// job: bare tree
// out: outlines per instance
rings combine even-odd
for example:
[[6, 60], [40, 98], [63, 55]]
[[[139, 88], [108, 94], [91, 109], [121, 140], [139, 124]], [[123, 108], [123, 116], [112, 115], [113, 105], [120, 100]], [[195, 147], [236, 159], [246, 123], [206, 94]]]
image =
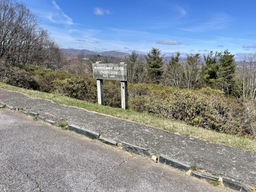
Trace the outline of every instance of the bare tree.
[[180, 54], [178, 51], [175, 56], [174, 54], [171, 58], [171, 59], [168, 64], [165, 68], [163, 75], [164, 79], [164, 84], [168, 86], [179, 87], [181, 87], [183, 79], [182, 74], [183, 76], [183, 67], [180, 62]]
[[143, 83], [146, 81], [146, 77], [147, 73], [145, 60], [144, 58], [139, 56], [136, 52], [137, 51], [133, 51], [125, 60], [128, 66], [128, 81], [131, 83]]
[[242, 92], [243, 98], [247, 98], [254, 99], [256, 98], [256, 55], [252, 54], [254, 55], [249, 55], [245, 58], [243, 62], [242, 61], [238, 67], [237, 68], [237, 72], [236, 70], [237, 75], [240, 79], [242, 83], [241, 84], [241, 88], [240, 88]]
[[184, 87], [188, 88], [189, 89], [194, 88], [198, 88], [200, 85], [201, 75], [202, 63], [200, 60], [200, 54], [194, 54], [196, 55], [190, 54], [192, 55], [187, 55], [186, 61], [184, 64]]
[[49, 39], [47, 32], [40, 27], [36, 18], [30, 11], [26, 6], [20, 3], [13, 3], [8, 0], [0, 0], [0, 5], [0, 58], [5, 60], [7, 64], [12, 65], [19, 66], [25, 64], [29, 64], [42, 65], [48, 67], [56, 66], [59, 61], [60, 53], [57, 46], [51, 41]]

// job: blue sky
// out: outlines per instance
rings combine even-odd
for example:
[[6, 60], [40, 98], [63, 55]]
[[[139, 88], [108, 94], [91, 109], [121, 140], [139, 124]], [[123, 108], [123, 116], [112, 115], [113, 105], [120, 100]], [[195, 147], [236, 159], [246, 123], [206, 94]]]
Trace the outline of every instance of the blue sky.
[[256, 49], [256, 14], [255, 10], [256, 4], [256, 0], [167, 0], [18, 0], [26, 5], [37, 17], [42, 27], [48, 31], [51, 38], [62, 48], [69, 48], [86, 49], [94, 51], [108, 51], [113, 50], [117, 51], [130, 52], [133, 50], [146, 53], [150, 51], [153, 47], [160, 49], [162, 53], [172, 53], [178, 51], [184, 53], [206, 53], [210, 51], [223, 51], [227, 49], [234, 54], [239, 53], [255, 53]]

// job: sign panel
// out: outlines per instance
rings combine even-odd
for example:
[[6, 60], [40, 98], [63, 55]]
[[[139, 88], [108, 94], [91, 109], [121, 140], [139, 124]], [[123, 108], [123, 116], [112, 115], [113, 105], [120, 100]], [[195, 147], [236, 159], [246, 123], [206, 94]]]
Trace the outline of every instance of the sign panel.
[[118, 64], [114, 64], [110, 63], [106, 64], [100, 63], [96, 63], [94, 64], [93, 65], [93, 77], [97, 79], [110, 80], [127, 81], [127, 64], [122, 63]]

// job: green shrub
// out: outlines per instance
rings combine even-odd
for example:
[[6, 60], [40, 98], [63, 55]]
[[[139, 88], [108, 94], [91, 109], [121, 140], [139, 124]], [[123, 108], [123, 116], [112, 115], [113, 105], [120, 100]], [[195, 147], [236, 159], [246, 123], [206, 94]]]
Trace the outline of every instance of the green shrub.
[[62, 80], [67, 79], [72, 77], [72, 75], [67, 73], [63, 71], [54, 71], [49, 69], [41, 68], [37, 68], [37, 69], [32, 72], [32, 73], [40, 86], [40, 90], [46, 92], [54, 92], [55, 87], [54, 86], [54, 81], [57, 80]]
[[149, 98], [148, 97], [140, 96], [139, 96], [135, 98], [129, 98], [129, 108], [135, 111], [140, 112], [146, 112], [145, 105], [150, 102], [148, 100]]
[[104, 81], [104, 100], [104, 104], [108, 106], [117, 107], [121, 107], [121, 86], [119, 81]]
[[12, 67], [0, 66], [0, 79], [1, 81], [11, 85], [28, 89], [32, 89], [37, 90], [39, 89], [39, 85], [35, 79], [29, 73], [24, 70], [17, 67]]
[[74, 77], [63, 79], [57, 79], [53, 81], [54, 89], [54, 91], [59, 93], [63, 95], [78, 99], [85, 100], [92, 102], [96, 102], [96, 95], [97, 97], [96, 88], [96, 84], [91, 81], [90, 79], [85, 79], [87, 78], [76, 76], [72, 76]]
[[129, 94], [133, 96], [132, 97], [129, 104], [130, 108], [139, 112], [147, 112], [154, 115], [162, 117], [184, 121], [189, 125], [198, 126], [216, 131], [230, 134], [245, 135], [252, 134], [253, 132], [249, 123], [246, 123], [247, 117], [245, 117], [245, 111], [246, 109], [243, 102], [238, 99], [230, 99], [225, 97], [223, 92], [218, 90], [214, 90], [210, 88], [205, 88], [201, 90], [176, 89], [157, 85], [145, 85], [131, 85]]
[[256, 101], [254, 100], [246, 100], [245, 102], [244, 100], [245, 110], [245, 119], [244, 123], [246, 123], [245, 127], [248, 127], [246, 128], [250, 130], [247, 131], [252, 133], [248, 136], [253, 135], [256, 139]]

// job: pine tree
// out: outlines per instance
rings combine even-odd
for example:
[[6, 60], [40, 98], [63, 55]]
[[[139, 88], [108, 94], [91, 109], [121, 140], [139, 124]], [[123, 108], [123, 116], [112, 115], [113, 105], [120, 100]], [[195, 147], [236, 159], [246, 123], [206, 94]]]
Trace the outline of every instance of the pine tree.
[[163, 56], [161, 54], [160, 50], [155, 48], [151, 48], [153, 49], [147, 54], [146, 59], [147, 63], [148, 77], [148, 81], [149, 83], [158, 84], [161, 82], [162, 75], [163, 73], [163, 68], [162, 70], [163, 64]]
[[219, 53], [216, 52], [215, 55], [212, 51], [206, 56], [204, 56], [205, 66], [203, 67], [202, 74], [202, 79], [206, 85], [207, 86], [209, 86], [213, 88], [218, 88], [217, 84], [218, 74], [219, 67], [218, 62]]
[[209, 52], [211, 53], [205, 57], [204, 56], [206, 66], [203, 69], [202, 74], [202, 78], [207, 87], [208, 86], [209, 86], [213, 88], [223, 90], [228, 97], [234, 91], [235, 83], [235, 70], [236, 66], [234, 56], [227, 50], [226, 49], [223, 53], [221, 52], [216, 52], [214, 55], [213, 52]]
[[236, 66], [234, 56], [227, 50], [225, 50], [223, 54], [221, 54], [219, 61], [219, 67], [218, 80], [221, 87], [224, 92], [228, 95], [232, 94], [234, 88], [235, 80], [235, 70]]

